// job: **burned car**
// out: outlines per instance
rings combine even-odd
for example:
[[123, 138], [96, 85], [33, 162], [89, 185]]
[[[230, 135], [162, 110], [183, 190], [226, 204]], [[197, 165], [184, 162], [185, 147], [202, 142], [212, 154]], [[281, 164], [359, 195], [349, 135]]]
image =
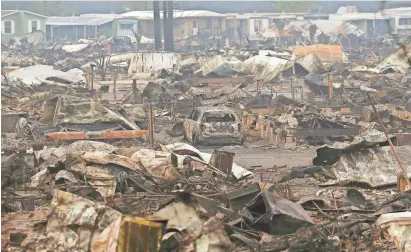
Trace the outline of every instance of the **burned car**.
[[195, 108], [188, 119], [184, 123], [184, 138], [195, 145], [202, 143], [203, 144], [241, 144], [243, 141], [243, 134], [241, 126], [241, 120], [238, 114], [233, 110], [227, 107], [218, 107], [207, 106], [203, 107], [199, 107]]

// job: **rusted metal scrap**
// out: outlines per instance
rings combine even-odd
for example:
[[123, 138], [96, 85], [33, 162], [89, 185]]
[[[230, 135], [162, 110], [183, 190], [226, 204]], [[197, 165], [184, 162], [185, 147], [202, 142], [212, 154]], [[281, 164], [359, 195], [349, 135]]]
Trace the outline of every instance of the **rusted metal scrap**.
[[258, 230], [272, 234], [289, 234], [295, 232], [302, 227], [312, 225], [313, 221], [305, 210], [300, 206], [286, 199], [265, 191], [256, 196], [242, 211], [243, 219], [252, 227]]
[[388, 233], [391, 238], [395, 243], [398, 248], [401, 252], [411, 252], [411, 212], [401, 212], [399, 213], [389, 213], [381, 215], [377, 220], [376, 224], [382, 228], [384, 232]]
[[23, 97], [25, 98], [18, 99], [17, 103], [20, 104], [26, 103], [32, 101], [37, 101], [46, 99], [52, 95], [51, 92], [44, 92], [40, 93], [36, 93], [28, 97]]
[[2, 228], [1, 237], [2, 249], [6, 249], [10, 245], [18, 246], [22, 245], [32, 237], [34, 237], [39, 230], [39, 224], [46, 224], [48, 216], [50, 212], [47, 210], [40, 210], [24, 213], [14, 214], [10, 214], [2, 217]]
[[97, 139], [123, 139], [140, 138], [148, 134], [149, 130], [125, 130], [123, 131], [115, 131], [93, 132], [58, 132], [48, 133], [44, 135], [51, 140], [62, 141], [70, 140]]
[[103, 251], [124, 251], [128, 252], [137, 251], [159, 251], [160, 249], [162, 238], [164, 234], [167, 223], [167, 220], [148, 220], [143, 218], [135, 217], [122, 216], [103, 231], [97, 241], [93, 242], [91, 249], [92, 252]]
[[226, 174], [230, 176], [231, 172], [233, 161], [235, 154], [230, 152], [215, 150], [212, 155], [209, 164], [212, 166], [220, 170]]

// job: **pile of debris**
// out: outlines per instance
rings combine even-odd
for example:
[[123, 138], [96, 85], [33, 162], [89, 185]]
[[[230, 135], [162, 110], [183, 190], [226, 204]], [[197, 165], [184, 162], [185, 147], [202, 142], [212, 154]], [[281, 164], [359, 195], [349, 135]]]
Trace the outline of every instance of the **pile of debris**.
[[[221, 40], [198, 35], [177, 41], [189, 54], [171, 52], [135, 51], [133, 38], [116, 36], [108, 39], [45, 42], [44, 34], [36, 32], [17, 38], [2, 47], [2, 247], [6, 251], [24, 250], [77, 251], [304, 251], [410, 250], [411, 193], [408, 179], [411, 175], [410, 145], [411, 105], [410, 44], [392, 49], [385, 59], [379, 58], [386, 53], [378, 44], [369, 49], [363, 40], [363, 32], [350, 22], [340, 21], [304, 20], [269, 26], [258, 41], [247, 40], [247, 45], [237, 44], [221, 46]], [[265, 150], [292, 152], [292, 159], [299, 159], [302, 147], [315, 155], [304, 166], [279, 165], [276, 160], [268, 166], [246, 165], [241, 152], [248, 148], [257, 153], [260, 160], [266, 159]], [[227, 151], [228, 147], [209, 149], [213, 141], [235, 143], [239, 154]], [[140, 42], [152, 45], [152, 41], [143, 36]]]
[[[241, 247], [256, 250], [282, 251], [286, 249], [323, 251], [345, 247], [357, 246], [363, 248], [376, 245], [366, 237], [374, 235], [376, 224], [394, 237], [401, 247], [409, 245], [406, 238], [411, 216], [403, 211], [411, 206], [411, 194], [407, 192], [398, 194], [386, 201], [380, 203], [362, 193], [363, 189], [343, 188], [320, 192], [310, 198], [300, 198], [293, 196], [286, 181], [309, 175], [320, 177], [334, 177], [339, 184], [346, 184], [352, 181], [369, 183], [372, 187], [396, 183], [396, 176], [389, 176], [396, 168], [384, 165], [396, 162], [387, 154], [378, 154], [378, 160], [372, 160], [368, 152], [377, 153], [387, 152], [387, 147], [379, 146], [386, 141], [379, 132], [371, 132], [347, 145], [336, 144], [318, 148], [314, 166], [295, 168], [280, 180], [280, 184], [258, 181], [256, 175], [233, 163], [233, 154], [217, 150], [212, 154], [204, 153], [185, 143], [179, 143], [161, 146], [154, 150], [142, 147], [120, 148], [108, 144], [88, 141], [79, 141], [58, 148], [50, 147], [30, 153], [15, 153], [2, 160], [2, 247], [9, 250], [18, 248], [31, 251], [39, 248], [52, 251], [85, 250], [98, 251], [112, 249], [174, 250], [224, 251]], [[406, 155], [410, 150], [404, 145], [404, 150], [397, 148], [403, 161], [408, 164], [408, 171], [411, 176], [411, 167]], [[359, 169], [357, 176], [348, 170]], [[356, 244], [351, 244], [352, 237], [356, 237]]]

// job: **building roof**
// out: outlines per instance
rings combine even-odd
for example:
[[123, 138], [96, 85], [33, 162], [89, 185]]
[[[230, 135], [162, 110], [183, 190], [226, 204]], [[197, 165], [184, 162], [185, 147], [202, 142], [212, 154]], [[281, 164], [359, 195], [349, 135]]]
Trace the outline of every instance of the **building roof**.
[[399, 7], [401, 8], [384, 9], [378, 12], [384, 15], [391, 15], [400, 14], [408, 12], [411, 12], [411, 7]]
[[[230, 15], [232, 16], [236, 15], [238, 19], [238, 17], [242, 17], [244, 19], [253, 19], [257, 18], [262, 19], [268, 19], [270, 18], [269, 13], [240, 13], [242, 14], [236, 13], [230, 13], [225, 15]], [[272, 13], [271, 17], [274, 16], [280, 16], [273, 13]]]
[[249, 19], [249, 16], [243, 15], [244, 14], [234, 13], [226, 13], [225, 16], [226, 14], [226, 19], [234, 19], [235, 16], [238, 19]]
[[47, 18], [46, 23], [46, 25], [64, 26], [83, 25], [100, 25], [111, 22], [115, 19], [114, 18], [110, 18], [90, 17], [75, 16], [73, 17], [51, 17]]
[[304, 14], [303, 17], [306, 18], [311, 18], [309, 17], [315, 18], [319, 18], [324, 17], [328, 18], [329, 14], [321, 13], [307, 13], [309, 14]]
[[[154, 17], [153, 11], [130, 11], [132, 12], [128, 12], [121, 14], [120, 15], [124, 17], [134, 17], [139, 19], [140, 20], [152, 20]], [[162, 16], [162, 13], [160, 13], [160, 16]]]
[[404, 13], [391, 15], [391, 17], [407, 18], [410, 18], [411, 16], [411, 12], [406, 12], [408, 13]]
[[33, 15], [39, 16], [45, 18], [47, 18], [47, 16], [41, 15], [36, 13], [23, 10], [1, 10], [1, 17], [5, 17], [19, 12], [27, 13]]
[[226, 15], [228, 19], [233, 19], [235, 15], [238, 19], [258, 19], [256, 18], [263, 19], [295, 19], [300, 16], [303, 17], [328, 17], [328, 14], [320, 13], [260, 13], [256, 12], [258, 13], [228, 13], [224, 14]]
[[174, 18], [178, 18], [195, 17], [224, 17], [227, 15], [214, 12], [203, 10], [189, 10], [183, 11], [179, 10], [179, 11], [174, 12]]
[[282, 15], [270, 17], [272, 19], [295, 19], [298, 17], [295, 15], [291, 15], [286, 14]]
[[13, 14], [19, 12], [15, 10], [2, 10], [1, 13], [1, 17], [2, 17]]
[[354, 13], [358, 13], [358, 11], [356, 7], [357, 6], [342, 6], [337, 10], [337, 14], [343, 14]]
[[312, 53], [315, 53], [322, 62], [342, 62], [343, 60], [343, 56], [342, 49], [340, 45], [335, 45], [315, 44], [317, 45], [301, 46], [296, 46], [294, 49], [293, 54], [296, 56], [306, 56]]
[[89, 13], [87, 14], [81, 14], [80, 17], [92, 17], [107, 18], [111, 18], [115, 19], [120, 18], [125, 18], [122, 15], [118, 14], [110, 14], [94, 13]]
[[[173, 13], [173, 18], [176, 19], [182, 18], [199, 17], [226, 17], [226, 15], [204, 10], [175, 10]], [[121, 16], [126, 17], [135, 17], [141, 20], [152, 20], [154, 17], [153, 11], [132, 11], [125, 13], [121, 14]], [[160, 18], [162, 18], [162, 12], [160, 12]]]
[[274, 13], [267, 12], [269, 13], [251, 12], [253, 13], [242, 13], [242, 15], [258, 17], [274, 17], [288, 15], [299, 15], [301, 16], [306, 14], [308, 13], [282, 13], [278, 12]]
[[329, 20], [374, 20], [374, 19], [379, 20], [384, 20], [389, 19], [389, 16], [381, 13], [348, 13], [346, 14], [330, 14], [329, 16]]

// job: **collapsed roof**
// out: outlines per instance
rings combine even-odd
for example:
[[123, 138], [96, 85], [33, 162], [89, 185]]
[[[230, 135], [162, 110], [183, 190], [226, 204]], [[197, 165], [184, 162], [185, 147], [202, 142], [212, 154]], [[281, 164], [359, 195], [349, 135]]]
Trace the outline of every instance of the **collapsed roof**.
[[[315, 25], [317, 28], [314, 37], [315, 38], [322, 34], [331, 37], [333, 41], [337, 41], [340, 36], [344, 36], [353, 35], [360, 37], [366, 33], [356, 25], [348, 21], [340, 20], [295, 20], [285, 25], [285, 26], [282, 32], [288, 31], [289, 32], [294, 32], [301, 33], [302, 36], [307, 39], [310, 39], [309, 30], [312, 25]], [[280, 36], [276, 27], [270, 26], [266, 31], [268, 32], [263, 32], [263, 37], [276, 37]]]

